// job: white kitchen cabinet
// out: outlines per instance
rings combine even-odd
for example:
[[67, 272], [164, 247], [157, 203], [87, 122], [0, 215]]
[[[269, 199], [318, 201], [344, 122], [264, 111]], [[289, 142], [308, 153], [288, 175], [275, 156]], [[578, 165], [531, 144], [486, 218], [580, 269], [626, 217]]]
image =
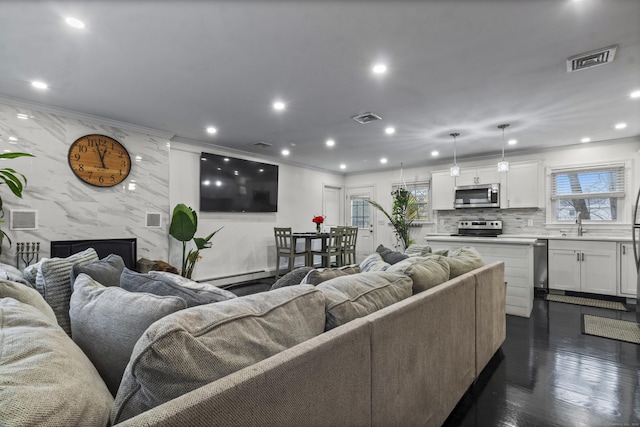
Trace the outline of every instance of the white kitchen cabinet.
[[497, 171], [497, 164], [489, 167], [467, 168], [461, 167], [460, 174], [455, 181], [456, 186], [474, 185], [485, 184], [491, 184], [500, 183], [499, 173]]
[[454, 196], [455, 178], [450, 175], [450, 170], [442, 171], [433, 172], [431, 178], [431, 186], [432, 208], [434, 210], [450, 210], [454, 209]]
[[527, 162], [525, 163], [511, 163], [509, 172], [505, 174], [504, 180], [505, 184], [501, 191], [504, 196], [505, 203], [501, 204], [502, 208], [539, 208], [539, 174], [540, 162]]
[[549, 288], [563, 290], [610, 295], [616, 295], [617, 288], [616, 243], [612, 242], [583, 241], [579, 240], [550, 240], [548, 253], [549, 273]]
[[632, 243], [618, 243], [618, 251], [620, 262], [620, 279], [618, 289], [618, 295], [628, 297], [636, 297], [637, 289], [637, 272], [634, 257]]

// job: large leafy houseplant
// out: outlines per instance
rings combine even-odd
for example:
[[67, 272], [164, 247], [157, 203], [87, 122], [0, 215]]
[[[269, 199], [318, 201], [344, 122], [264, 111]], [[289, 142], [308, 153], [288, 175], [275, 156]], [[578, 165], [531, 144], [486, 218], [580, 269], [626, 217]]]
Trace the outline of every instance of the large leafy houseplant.
[[392, 192], [393, 200], [392, 210], [390, 215], [378, 202], [368, 200], [368, 202], [375, 207], [387, 217], [391, 223], [404, 250], [413, 242], [410, 238], [410, 227], [417, 216], [417, 206], [415, 198], [407, 188], [400, 187]]
[[[15, 196], [22, 199], [22, 193], [27, 184], [27, 180], [24, 175], [11, 168], [0, 168], [0, 184], [6, 184]], [[11, 152], [9, 153], [4, 153], [0, 154], [0, 159], [12, 159], [20, 157], [33, 157], [32, 154], [16, 152]], [[0, 254], [2, 254], [2, 244], [5, 237], [11, 246], [12, 241], [4, 231], [0, 229]], [[0, 223], [4, 222], [3, 200], [0, 196]]]
[[[173, 237], [182, 243], [182, 256], [181, 275], [186, 278], [191, 278], [196, 261], [200, 258], [200, 250], [212, 247], [210, 240], [222, 227], [203, 238], [194, 237], [197, 230], [198, 221], [196, 211], [182, 203], [175, 206], [172, 216], [169, 233]], [[186, 251], [187, 243], [193, 239], [196, 249], [190, 249], [188, 253]]]

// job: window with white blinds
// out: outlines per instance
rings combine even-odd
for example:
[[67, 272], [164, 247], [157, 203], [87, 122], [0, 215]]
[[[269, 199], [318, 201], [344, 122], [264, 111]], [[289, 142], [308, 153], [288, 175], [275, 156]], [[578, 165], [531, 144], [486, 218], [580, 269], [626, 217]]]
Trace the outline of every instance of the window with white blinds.
[[551, 187], [550, 192], [551, 198], [554, 203], [556, 220], [561, 221], [575, 220], [579, 211], [583, 220], [606, 221], [617, 221], [621, 202], [625, 196], [625, 165], [610, 165], [596, 167], [552, 170], [550, 183]]
[[415, 206], [417, 210], [417, 216], [415, 217], [415, 221], [420, 221], [424, 222], [429, 221], [430, 215], [429, 209], [430, 209], [429, 199], [430, 185], [430, 180], [401, 184], [392, 184], [392, 191], [394, 191], [401, 187], [405, 187], [411, 194], [415, 201]]

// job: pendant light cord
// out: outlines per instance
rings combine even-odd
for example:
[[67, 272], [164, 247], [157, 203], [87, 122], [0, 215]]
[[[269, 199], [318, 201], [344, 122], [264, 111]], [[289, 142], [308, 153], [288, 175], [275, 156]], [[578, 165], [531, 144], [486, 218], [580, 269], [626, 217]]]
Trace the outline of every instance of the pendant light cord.
[[502, 129], [502, 159], [503, 163], [505, 161], [505, 157], [504, 153], [505, 149], [505, 137], [504, 139], [505, 133], [505, 128], [509, 126], [509, 124], [501, 124], [503, 125], [499, 125], [498, 128]]

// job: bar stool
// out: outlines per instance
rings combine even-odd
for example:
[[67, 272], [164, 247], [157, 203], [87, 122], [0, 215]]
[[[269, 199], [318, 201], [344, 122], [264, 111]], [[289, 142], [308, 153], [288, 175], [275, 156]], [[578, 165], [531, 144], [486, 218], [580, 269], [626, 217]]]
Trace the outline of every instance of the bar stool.
[[300, 251], [296, 249], [295, 240], [292, 234], [292, 228], [280, 228], [274, 227], [274, 233], [276, 244], [277, 255], [276, 279], [278, 279], [280, 275], [280, 262], [281, 258], [288, 258], [288, 271], [292, 271], [294, 268], [296, 258], [304, 256], [305, 260], [309, 253], [305, 250]]
[[325, 248], [319, 251], [311, 250], [311, 258], [316, 255], [320, 256], [322, 259], [322, 265], [325, 267], [331, 267], [331, 258], [335, 256], [335, 262], [338, 267], [342, 266], [342, 249], [343, 229], [340, 227], [332, 227], [330, 230], [329, 238]]
[[344, 230], [341, 251], [342, 261], [342, 265], [350, 265], [356, 263], [356, 245], [358, 229], [357, 227], [344, 227], [343, 230]]

